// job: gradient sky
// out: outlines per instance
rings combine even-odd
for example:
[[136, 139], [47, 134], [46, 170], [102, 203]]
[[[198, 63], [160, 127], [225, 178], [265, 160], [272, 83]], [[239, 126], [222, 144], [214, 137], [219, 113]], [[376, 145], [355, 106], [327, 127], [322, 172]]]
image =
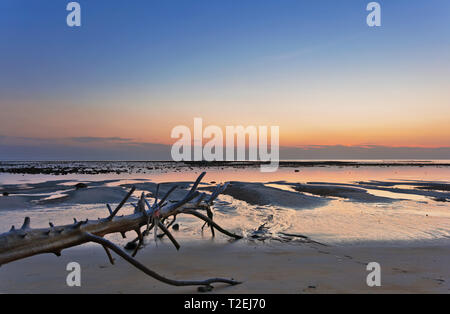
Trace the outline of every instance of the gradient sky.
[[427, 147], [450, 147], [450, 2], [446, 0], [417, 1], [413, 0], [378, 1], [382, 8], [382, 28], [369, 28], [366, 23], [368, 0], [337, 1], [333, 0], [183, 0], [133, 1], [95, 0], [78, 1], [82, 9], [82, 27], [70, 29], [66, 24], [66, 1], [1, 0], [0, 5], [0, 139], [12, 145], [34, 140], [73, 145], [73, 138], [104, 139], [108, 142], [124, 142], [171, 144], [170, 131], [176, 125], [193, 126], [193, 117], [203, 117], [205, 125], [279, 125], [281, 146], [327, 145], [365, 145]]

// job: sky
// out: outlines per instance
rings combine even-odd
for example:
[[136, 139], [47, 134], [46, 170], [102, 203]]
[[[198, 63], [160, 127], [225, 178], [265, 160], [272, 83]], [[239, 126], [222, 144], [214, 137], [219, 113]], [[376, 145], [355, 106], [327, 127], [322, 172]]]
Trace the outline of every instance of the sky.
[[[280, 146], [295, 152], [295, 158], [320, 158], [323, 154], [304, 154], [319, 148], [329, 158], [398, 158], [414, 148], [410, 158], [449, 159], [450, 135], [450, 2], [446, 0], [381, 0], [381, 27], [368, 27], [366, 21], [368, 0], [337, 1], [333, 0], [137, 0], [133, 1], [91, 0], [78, 1], [81, 6], [81, 27], [67, 27], [66, 0], [1, 0], [0, 5], [0, 159], [91, 159], [111, 157], [123, 159], [158, 159], [175, 140], [170, 137], [171, 130], [178, 125], [193, 126], [194, 117], [202, 117], [204, 125], [280, 126]], [[378, 147], [382, 152], [374, 155], [370, 147]], [[355, 154], [355, 147], [363, 149], [364, 153]], [[336, 147], [344, 149], [344, 153], [336, 154]]]

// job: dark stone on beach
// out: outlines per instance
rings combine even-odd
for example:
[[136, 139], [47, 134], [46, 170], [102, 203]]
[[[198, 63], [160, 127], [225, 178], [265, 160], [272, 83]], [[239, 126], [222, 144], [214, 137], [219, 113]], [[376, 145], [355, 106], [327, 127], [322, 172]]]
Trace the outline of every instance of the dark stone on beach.
[[202, 286], [198, 287], [198, 292], [208, 292], [213, 290], [213, 286], [209, 285], [205, 286]]
[[5, 196], [9, 196], [9, 193], [7, 192], [3, 192], [2, 195]]
[[178, 231], [179, 229], [179, 224], [174, 224], [172, 227], [173, 230]]
[[316, 289], [316, 286], [312, 285], [308, 286], [309, 289]]
[[86, 185], [88, 184], [83, 183], [79, 183], [75, 185], [75, 188], [76, 190], [80, 189], [89, 187]]
[[213, 184], [216, 184], [216, 181], [212, 181], [209, 183]]
[[299, 170], [297, 169], [295, 169], [295, 172], [299, 172]]
[[125, 245], [125, 249], [128, 250], [134, 250], [137, 246], [136, 242], [129, 242]]

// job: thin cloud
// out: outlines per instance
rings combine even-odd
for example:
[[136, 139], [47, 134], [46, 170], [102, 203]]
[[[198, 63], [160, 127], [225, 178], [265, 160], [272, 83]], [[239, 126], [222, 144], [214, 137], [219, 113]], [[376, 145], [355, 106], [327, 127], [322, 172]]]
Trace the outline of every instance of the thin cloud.
[[72, 141], [84, 143], [99, 142], [130, 142], [134, 140], [131, 138], [111, 137], [69, 137], [71, 138], [67, 138]]
[[[0, 160], [171, 160], [171, 145], [147, 142], [140, 142], [129, 138], [115, 137], [84, 137], [50, 138], [15, 137], [0, 135]], [[419, 147], [394, 147], [363, 144], [354, 146], [338, 145], [308, 145], [292, 147], [280, 146], [280, 159], [409, 159], [450, 159], [450, 147], [437, 147], [433, 148]]]

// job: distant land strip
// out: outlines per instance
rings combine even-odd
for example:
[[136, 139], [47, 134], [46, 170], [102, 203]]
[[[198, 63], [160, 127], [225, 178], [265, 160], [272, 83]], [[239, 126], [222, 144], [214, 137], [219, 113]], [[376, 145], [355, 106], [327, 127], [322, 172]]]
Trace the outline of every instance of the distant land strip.
[[[163, 170], [181, 170], [185, 168], [231, 167], [234, 168], [248, 168], [257, 167], [263, 164], [267, 164], [270, 162], [256, 161], [186, 161], [182, 162], [166, 161], [28, 161], [9, 161], [11, 162], [4, 161], [0, 163], [0, 173], [23, 174], [43, 174], [56, 175], [77, 174], [140, 173], [144, 173]], [[310, 167], [325, 167], [329, 166], [340, 167], [450, 167], [450, 161], [446, 162], [442, 161], [372, 161], [341, 161], [325, 160], [323, 161], [279, 161], [279, 167], [289, 167], [293, 168]]]

